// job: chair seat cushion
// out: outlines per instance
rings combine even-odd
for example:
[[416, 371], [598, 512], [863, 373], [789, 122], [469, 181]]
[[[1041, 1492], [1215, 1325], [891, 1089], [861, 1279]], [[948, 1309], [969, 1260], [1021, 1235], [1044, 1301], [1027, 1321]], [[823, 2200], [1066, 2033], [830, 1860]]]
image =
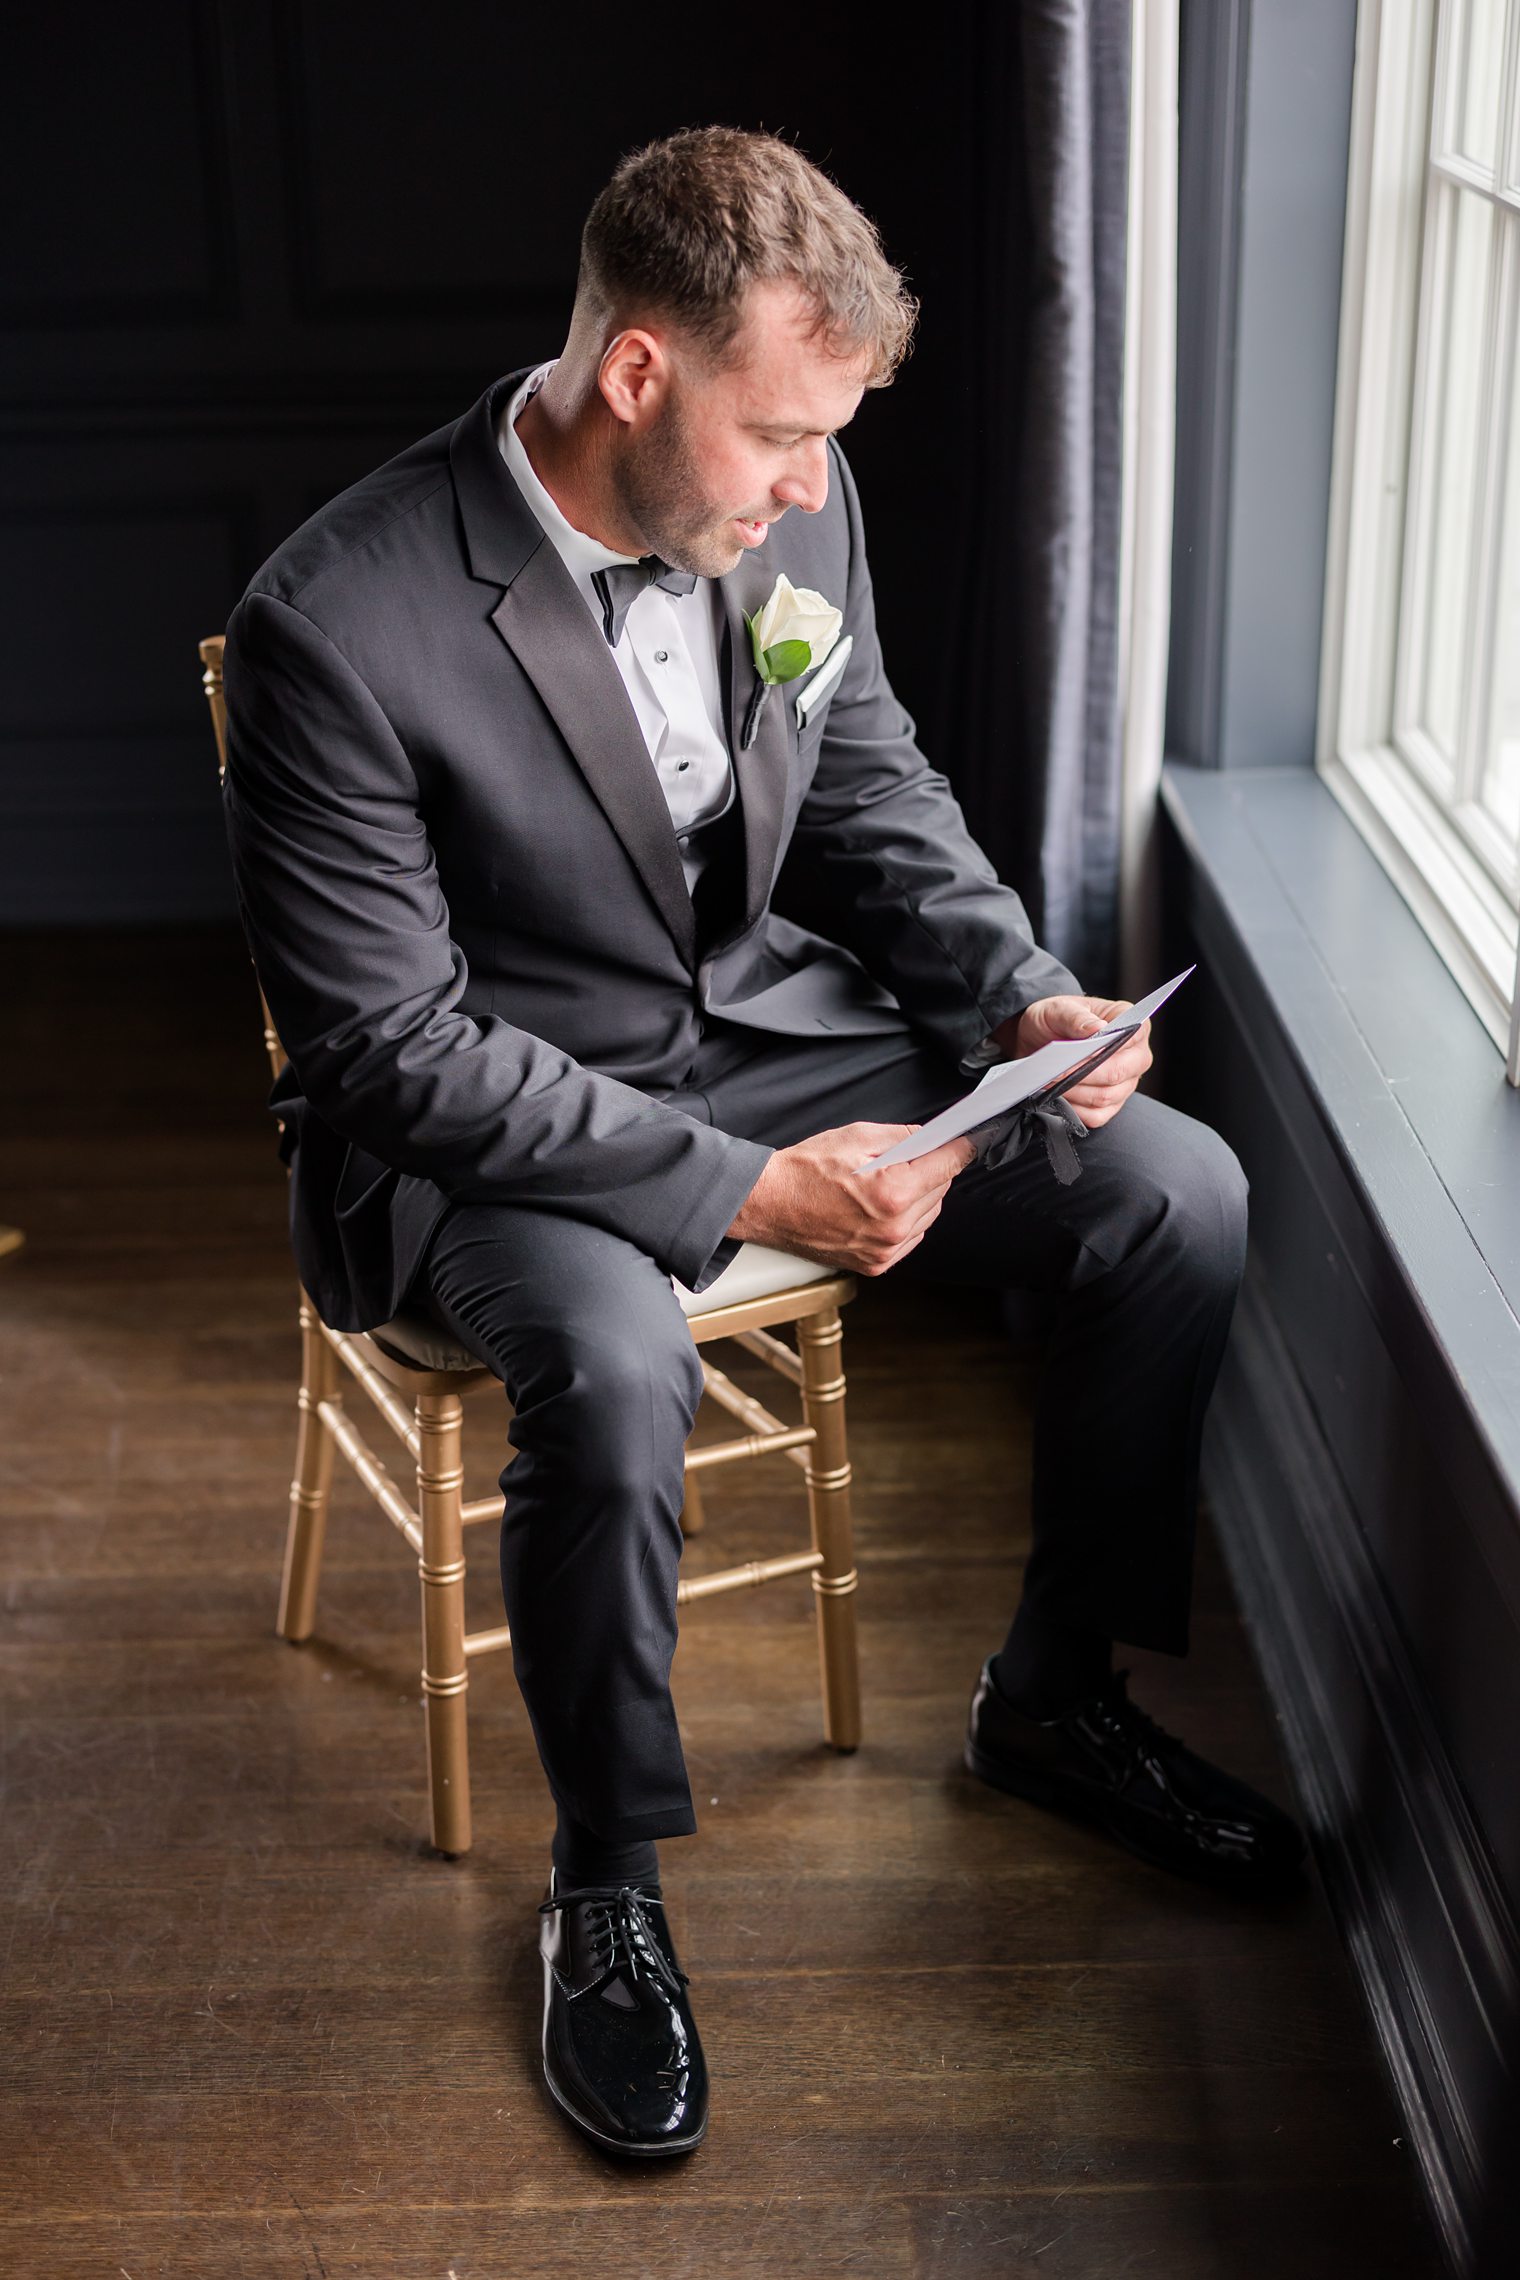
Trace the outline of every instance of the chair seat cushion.
[[721, 1274], [698, 1295], [676, 1281], [674, 1285], [684, 1313], [690, 1318], [708, 1314], [721, 1308], [825, 1279], [838, 1270], [755, 1243], [745, 1242]]
[[[699, 1295], [671, 1279], [686, 1317], [702, 1316], [724, 1307], [826, 1278], [836, 1270], [756, 1243], [743, 1243], [728, 1267]], [[449, 1331], [425, 1315], [403, 1312], [367, 1333], [396, 1359], [424, 1369], [456, 1371], [481, 1369], [479, 1358], [458, 1343]]]

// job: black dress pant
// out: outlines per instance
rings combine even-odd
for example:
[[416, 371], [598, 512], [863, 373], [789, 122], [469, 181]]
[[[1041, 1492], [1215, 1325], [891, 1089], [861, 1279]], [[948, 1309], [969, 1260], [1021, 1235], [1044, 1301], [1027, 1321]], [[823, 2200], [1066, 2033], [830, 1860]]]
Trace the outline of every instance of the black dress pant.
[[[687, 1832], [696, 1827], [668, 1681], [675, 1640], [684, 1447], [703, 1388], [699, 1360], [669, 1278], [637, 1247], [586, 1222], [504, 1203], [453, 1203], [436, 1228], [408, 1302], [426, 1306], [503, 1379], [514, 1410], [508, 1437], [519, 1454], [503, 1474], [502, 1578], [515, 1668], [559, 1808], [611, 1844]], [[1138, 1645], [1181, 1654], [1187, 1646], [1199, 1440], [1244, 1261], [1246, 1182], [1234, 1154], [1212, 1129], [1137, 1093], [1111, 1122], [1079, 1142], [1080, 1178], [1062, 1188], [1037, 1144], [996, 1170], [976, 1162], [955, 1178], [925, 1239], [889, 1272], [899, 1279], [1044, 1291], [1056, 1304], [1033, 1431], [1032, 1539], [1024, 1597], [1044, 1615]], [[662, 1097], [714, 1126], [779, 1147], [855, 1120], [920, 1123], [967, 1089], [968, 1080], [939, 1055], [903, 1035], [804, 1040], [772, 1037], [713, 1021], [685, 1086]]]

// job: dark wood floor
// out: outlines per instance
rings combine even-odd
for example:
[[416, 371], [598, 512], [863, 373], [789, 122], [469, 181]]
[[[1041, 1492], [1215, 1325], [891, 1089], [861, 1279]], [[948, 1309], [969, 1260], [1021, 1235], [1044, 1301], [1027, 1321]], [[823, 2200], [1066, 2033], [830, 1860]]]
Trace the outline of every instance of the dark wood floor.
[[[820, 1749], [810, 1594], [788, 1585], [691, 1610], [675, 1670], [702, 1833], [666, 1849], [667, 1890], [716, 2079], [710, 2141], [686, 2164], [627, 2174], [598, 2159], [548, 2109], [538, 2076], [536, 1924], [550, 1816], [506, 1660], [475, 1666], [476, 1851], [454, 1864], [426, 1851], [413, 1562], [341, 1467], [318, 1643], [295, 1651], [271, 1635], [293, 1432], [294, 1285], [249, 970], [236, 935], [1, 936], [7, 1043], [0, 1209], [28, 1238], [0, 1267], [0, 1516], [4, 1546], [4, 1881], [0, 2270], [33, 2280], [300, 2275], [323, 2280], [497, 2280], [504, 2275], [1155, 2275], [1157, 2280], [1400, 2280], [1437, 2271], [1402, 2135], [1359, 2003], [1317, 1890], [1263, 1915], [1173, 1882], [1076, 1829], [972, 1784], [957, 1759], [968, 1688], [1013, 1599], [1021, 1559], [1030, 1374], [983, 1303], [868, 1286], [846, 1318], [860, 1532], [867, 1747], [847, 1761]], [[1162, 1720], [1283, 1797], [1274, 1729], [1212, 1551], [1204, 1555], [1196, 1649], [1186, 1665], [1136, 1654], [1137, 1692]], [[792, 1547], [803, 1523], [794, 1469], [776, 1460], [715, 1492], [694, 1565]], [[489, 1494], [504, 1454], [501, 1394], [470, 1397], [467, 1494]], [[477, 1534], [476, 1620], [499, 1620], [489, 1529]]]

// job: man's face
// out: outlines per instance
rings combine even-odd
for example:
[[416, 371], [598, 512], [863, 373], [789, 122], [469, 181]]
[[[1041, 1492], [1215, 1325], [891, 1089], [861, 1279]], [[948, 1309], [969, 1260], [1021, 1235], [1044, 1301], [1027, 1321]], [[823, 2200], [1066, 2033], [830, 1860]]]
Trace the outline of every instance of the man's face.
[[769, 283], [751, 289], [738, 335], [722, 368], [712, 369], [686, 344], [663, 332], [659, 337], [660, 359], [633, 412], [621, 425], [611, 473], [621, 504], [646, 547], [676, 567], [710, 578], [727, 574], [791, 506], [816, 513], [825, 503], [828, 481], [827, 439], [852, 418], [863, 394], [869, 359], [863, 354], [843, 361], [809, 333], [810, 311], [795, 287]]

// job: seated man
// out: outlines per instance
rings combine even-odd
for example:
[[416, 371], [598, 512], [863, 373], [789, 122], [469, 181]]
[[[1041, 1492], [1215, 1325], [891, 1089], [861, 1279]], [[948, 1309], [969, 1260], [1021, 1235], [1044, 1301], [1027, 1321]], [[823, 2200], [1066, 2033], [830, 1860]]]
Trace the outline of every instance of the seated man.
[[670, 1277], [703, 1290], [749, 1238], [846, 1270], [1050, 1292], [1058, 1314], [1034, 1438], [1032, 1550], [1018, 1614], [976, 1682], [965, 1758], [984, 1782], [1092, 1821], [1147, 1858], [1251, 1892], [1276, 1885], [1301, 1852], [1291, 1822], [1148, 1722], [1111, 1671], [1112, 1640], [1186, 1651], [1198, 1441], [1243, 1262], [1245, 1182], [1215, 1133], [1133, 1091], [1151, 1056], [1143, 1033], [1070, 1097], [1087, 1131], [1072, 1185], [1034, 1148], [994, 1167], [963, 1139], [877, 1173], [859, 1167], [961, 1092], [987, 1060], [1095, 1029], [1113, 1010], [1035, 944], [1019, 897], [998, 881], [889, 687], [876, 635], [859, 500], [836, 434], [903, 356], [916, 309], [863, 214], [786, 142], [714, 128], [678, 134], [623, 161], [588, 216], [570, 334], [560, 357], [496, 380], [475, 405], [322, 508], [258, 573], [229, 626], [226, 815], [245, 930], [290, 1062], [271, 1094], [292, 1168], [292, 1236], [302, 1279], [331, 1326], [358, 1330], [423, 1304], [502, 1377], [514, 1407], [501, 1556], [514, 1662], [558, 1815], [544, 1928], [546, 2080], [562, 2108], [595, 2143], [638, 2155], [685, 2151], [706, 2129], [707, 2083], [691, 2000], [664, 1917], [655, 1841], [696, 1827], [670, 1693], [685, 1446], [703, 1381]]

